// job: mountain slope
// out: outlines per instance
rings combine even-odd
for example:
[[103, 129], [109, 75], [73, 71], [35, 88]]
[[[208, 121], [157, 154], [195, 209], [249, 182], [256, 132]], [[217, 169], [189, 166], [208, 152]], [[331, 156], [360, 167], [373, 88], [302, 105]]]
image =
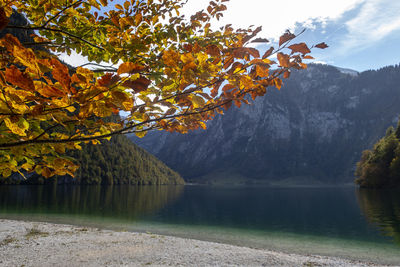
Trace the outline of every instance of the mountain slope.
[[355, 164], [360, 159], [361, 151], [369, 147], [383, 135], [388, 126], [395, 123], [400, 112], [400, 66], [387, 67], [376, 71], [367, 71], [359, 74], [324, 65], [310, 65], [307, 70], [294, 72], [280, 91], [271, 88], [266, 96], [258, 99], [251, 106], [245, 106], [240, 109], [234, 108], [209, 123], [207, 131], [197, 131], [184, 135], [157, 132], [135, 142], [155, 155], [171, 167], [178, 171], [187, 179], [200, 178], [236, 176], [267, 181], [273, 181], [296, 177], [311, 178], [324, 183], [340, 183], [352, 181]]
[[15, 177], [0, 180], [0, 184], [4, 183], [8, 184], [12, 183], [37, 184], [49, 183], [70, 184], [123, 184], [146, 185], [175, 184], [184, 184], [184, 181], [180, 175], [172, 170], [155, 157], [133, 143], [124, 136], [115, 136], [109, 141], [104, 141], [99, 145], [92, 145], [90, 144], [84, 145], [82, 150], [69, 151], [69, 155], [74, 158], [80, 167], [75, 174], [74, 178], [69, 176], [55, 177], [47, 179], [35, 174], [27, 174], [28, 180], [24, 181], [19, 177]]

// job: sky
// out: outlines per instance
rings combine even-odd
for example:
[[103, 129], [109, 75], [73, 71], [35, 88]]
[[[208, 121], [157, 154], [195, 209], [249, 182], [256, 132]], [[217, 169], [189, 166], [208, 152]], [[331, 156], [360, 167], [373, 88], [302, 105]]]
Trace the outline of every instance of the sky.
[[[228, 9], [225, 14], [221, 24], [231, 23], [237, 27], [246, 27], [251, 25], [262, 26], [263, 30], [259, 36], [275, 40], [287, 29], [297, 33], [306, 28], [306, 32], [297, 41], [304, 41], [308, 44], [316, 44], [320, 42], [326, 42], [330, 47], [321, 51], [314, 50], [312, 54], [318, 62], [361, 71], [379, 68], [400, 63], [400, 0], [394, 0], [282, 0], [278, 1], [266, 0], [232, 0], [226, 3]], [[189, 14], [202, 9], [207, 6], [208, 0], [189, 0], [184, 13]]]
[[[400, 42], [400, 0], [273, 0], [231, 0], [225, 3], [228, 9], [224, 14], [223, 19], [216, 26], [231, 24], [236, 27], [245, 28], [251, 25], [262, 26], [263, 31], [258, 35], [275, 42], [283, 32], [288, 29], [295, 33], [305, 29], [305, 33], [298, 37], [297, 42], [305, 42], [310, 45], [324, 42], [330, 46], [324, 50], [313, 50], [312, 54], [315, 58], [315, 62], [361, 71], [379, 68], [400, 63], [400, 49], [398, 49]], [[189, 0], [182, 13], [189, 16], [202, 9], [207, 7], [209, 0]], [[80, 61], [79, 56], [69, 59], [65, 58], [67, 62]], [[256, 47], [262, 51], [266, 50], [269, 46], [263, 45]], [[124, 2], [123, 0], [115, 0], [113, 4]]]

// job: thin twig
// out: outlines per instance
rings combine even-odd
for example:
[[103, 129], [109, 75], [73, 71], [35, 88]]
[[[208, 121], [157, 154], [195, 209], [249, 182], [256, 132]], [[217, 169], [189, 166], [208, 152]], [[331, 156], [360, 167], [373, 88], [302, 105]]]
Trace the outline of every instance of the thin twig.
[[83, 1], [81, 0], [79, 0], [75, 2], [61, 10], [48, 20], [44, 23], [41, 27], [45, 28], [48, 24], [62, 13], [66, 10], [72, 7], [81, 2]]
[[94, 44], [76, 35], [60, 29], [56, 29], [39, 26], [35, 27], [29, 27], [14, 25], [9, 25], [5, 28], [14, 29], [35, 30], [44, 30], [56, 32], [59, 32], [63, 34], [74, 38], [101, 50], [105, 50], [105, 49]]

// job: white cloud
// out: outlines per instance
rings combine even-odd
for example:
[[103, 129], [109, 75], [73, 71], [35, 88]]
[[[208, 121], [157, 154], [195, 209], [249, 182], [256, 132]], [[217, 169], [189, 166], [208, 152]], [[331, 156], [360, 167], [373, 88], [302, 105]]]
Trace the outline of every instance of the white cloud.
[[63, 52], [59, 58], [65, 62], [73, 66], [80, 66], [89, 62], [87, 59], [87, 57], [84, 57], [74, 51], [73, 50], [70, 56]]
[[362, 49], [374, 45], [374, 43], [382, 39], [390, 34], [394, 31], [400, 29], [400, 1], [386, 0], [369, 0], [364, 3], [359, 12], [354, 18], [346, 22], [348, 33], [342, 42], [343, 46], [343, 52], [347, 52], [347, 50], [357, 47], [357, 49]]
[[[277, 38], [287, 29], [294, 29], [297, 22], [313, 28], [313, 20], [324, 23], [328, 20], [334, 20], [340, 18], [345, 12], [354, 8], [359, 4], [367, 0], [301, 0], [282, 0], [278, 1], [266, 0], [232, 0], [226, 3], [228, 10], [224, 12], [224, 16], [220, 24], [223, 25], [231, 23], [236, 27], [247, 27], [251, 25], [263, 26], [262, 36], [270, 38]], [[207, 7], [209, 0], [189, 0], [184, 9], [184, 14], [189, 15], [193, 14], [198, 11]]]

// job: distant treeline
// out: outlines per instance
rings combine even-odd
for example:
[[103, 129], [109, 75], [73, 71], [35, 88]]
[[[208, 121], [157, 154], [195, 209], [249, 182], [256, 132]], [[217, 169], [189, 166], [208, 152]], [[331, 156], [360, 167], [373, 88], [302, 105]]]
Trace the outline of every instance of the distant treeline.
[[357, 167], [355, 175], [358, 177], [355, 182], [362, 187], [377, 188], [400, 187], [400, 120], [396, 128], [390, 127], [387, 129], [385, 137], [379, 140], [374, 146], [372, 150], [367, 150], [363, 151], [361, 160], [357, 163]]
[[48, 183], [71, 184], [123, 184], [146, 185], [177, 184], [183, 184], [184, 182], [180, 175], [172, 170], [156, 158], [141, 148], [134, 144], [124, 136], [115, 136], [109, 141], [102, 141], [102, 145], [94, 145], [90, 144], [84, 145], [82, 150], [77, 150], [69, 152], [70, 157], [75, 158], [80, 167], [73, 178], [69, 176], [58, 176], [47, 179], [36, 174], [27, 175], [28, 179], [26, 181], [20, 176], [15, 175], [6, 179], [0, 179], [0, 184], [43, 184]]

